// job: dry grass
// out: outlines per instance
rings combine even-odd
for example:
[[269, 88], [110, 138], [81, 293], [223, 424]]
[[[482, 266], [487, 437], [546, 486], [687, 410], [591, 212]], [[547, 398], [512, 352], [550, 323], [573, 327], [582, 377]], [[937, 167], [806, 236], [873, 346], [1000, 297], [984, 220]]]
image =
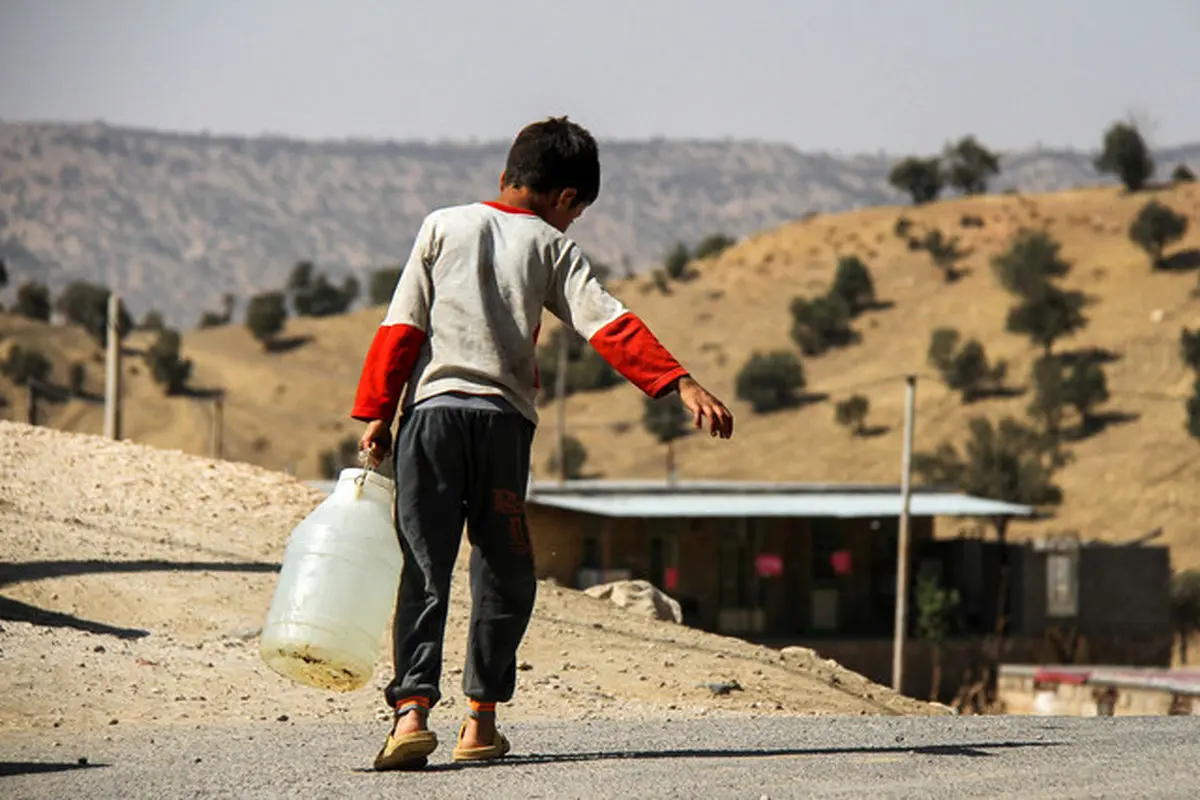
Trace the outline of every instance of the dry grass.
[[[1033, 196], [993, 196], [943, 202], [920, 208], [878, 208], [805, 220], [756, 235], [718, 259], [698, 265], [698, 277], [663, 297], [645, 277], [617, 284], [616, 291], [711, 389], [730, 400], [738, 419], [737, 437], [728, 444], [693, 435], [679, 443], [679, 466], [683, 477], [888, 482], [898, 481], [905, 372], [919, 372], [917, 446], [921, 450], [962, 435], [971, 416], [1023, 415], [1029, 397], [985, 400], [966, 407], [931, 377], [924, 356], [932, 329], [948, 324], [985, 343], [990, 357], [1008, 359], [1012, 383], [1023, 385], [1036, 352], [1024, 339], [1003, 332], [1009, 300], [991, 274], [989, 261], [1021, 227], [1043, 227], [1059, 239], [1075, 268], [1067, 283], [1091, 295], [1088, 328], [1059, 348], [1104, 347], [1122, 356], [1107, 367], [1112, 398], [1105, 411], [1137, 416], [1074, 446], [1075, 461], [1060, 475], [1066, 501], [1053, 519], [1017, 527], [1018, 535], [1073, 530], [1089, 538], [1121, 540], [1161, 526], [1177, 567], [1200, 567], [1200, 445], [1185, 434], [1183, 400], [1193, 380], [1178, 357], [1179, 328], [1200, 326], [1200, 303], [1190, 295], [1198, 280], [1193, 272], [1151, 272], [1148, 259], [1125, 236], [1129, 223], [1150, 193], [1128, 197], [1110, 188]], [[240, 327], [189, 333], [184, 348], [197, 364], [196, 385], [229, 389], [227, 456], [278, 469], [293, 465], [301, 476], [316, 475], [318, 453], [358, 428], [345, 417], [378, 310], [368, 310], [337, 319], [292, 321], [287, 335], [314, 337], [290, 353], [265, 354]], [[871, 266], [880, 298], [895, 305], [860, 318], [861, 344], [805, 362], [811, 391], [829, 394], [829, 401], [759, 417], [733, 397], [736, 372], [752, 351], [794, 347], [788, 338], [790, 297], [825, 291], [838, 256], [857, 254]], [[662, 476], [663, 452], [640, 427], [641, 397], [626, 386], [569, 400], [568, 424], [589, 450], [588, 468], [608, 476]], [[126, 435], [151, 444], [202, 453], [208, 440], [207, 409], [189, 399], [161, 400], [142, 375], [131, 379]], [[962, 265], [969, 273], [955, 284], [945, 284], [925, 252], [911, 252], [892, 229], [900, 214], [912, 219], [914, 235], [936, 226], [972, 251]], [[889, 427], [880, 436], [853, 440], [834, 422], [833, 402], [856, 391], [871, 399], [869, 425]], [[12, 338], [39, 339], [66, 359], [93, 352], [81, 335], [3, 321]], [[1200, 185], [1152, 193], [1193, 220], [1188, 237], [1171, 251], [1200, 249]], [[101, 428], [100, 410], [74, 402], [53, 411], [51, 425], [93, 433]], [[535, 445], [535, 466], [543, 469], [553, 445], [553, 414], [547, 414]], [[984, 218], [983, 228], [960, 226], [964, 213]]]

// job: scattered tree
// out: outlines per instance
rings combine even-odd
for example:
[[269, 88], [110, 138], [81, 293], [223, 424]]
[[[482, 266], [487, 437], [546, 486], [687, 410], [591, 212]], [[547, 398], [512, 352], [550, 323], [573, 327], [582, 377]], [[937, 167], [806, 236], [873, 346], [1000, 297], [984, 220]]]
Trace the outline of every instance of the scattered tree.
[[335, 449], [321, 452], [318, 457], [318, 467], [323, 479], [328, 480], [336, 480], [343, 469], [359, 467], [359, 441], [357, 437], [349, 436], [342, 439]]
[[690, 416], [677, 393], [673, 392], [658, 398], [645, 398], [643, 412], [643, 426], [659, 443], [667, 443], [686, 436], [689, 430]]
[[[70, 283], [56, 301], [56, 308], [70, 321], [84, 328], [102, 347], [107, 343], [109, 288], [81, 281]], [[122, 301], [118, 307], [118, 316], [117, 325], [118, 339], [123, 340], [133, 327], [133, 321]]]
[[285, 296], [278, 291], [259, 294], [250, 298], [246, 311], [246, 326], [254, 337], [263, 344], [264, 348], [269, 349], [276, 335], [283, 330], [288, 316]]
[[181, 358], [181, 338], [178, 331], [168, 328], [160, 331], [153, 345], [145, 351], [144, 359], [153, 379], [162, 386], [166, 394], [173, 395], [183, 392], [192, 371], [192, 361]]
[[1187, 666], [1189, 662], [1188, 644], [1190, 639], [1200, 631], [1200, 571], [1188, 570], [1172, 576], [1170, 587], [1170, 610], [1171, 624], [1179, 643], [1180, 662]]
[[34, 348], [27, 349], [15, 344], [10, 350], [6, 360], [0, 368], [0, 372], [16, 384], [26, 384], [32, 381], [45, 381], [51, 373], [52, 365], [49, 359], [40, 351]]
[[966, 254], [959, 249], [960, 237], [946, 237], [941, 230], [935, 228], [927, 232], [921, 242], [922, 246], [930, 255], [936, 267], [942, 271], [944, 279], [948, 283], [956, 280], [962, 275], [957, 269], [957, 264]]
[[866, 420], [869, 410], [869, 400], [865, 395], [856, 394], [837, 402], [835, 409], [835, 416], [836, 422], [849, 430], [852, 436], [860, 436], [864, 433]]
[[961, 455], [953, 445], [944, 442], [933, 453], [919, 453], [914, 456], [913, 468], [925, 483], [954, 487], [969, 494], [1007, 502], [1032, 505], [1056, 504], [1062, 501], [1062, 492], [1053, 482], [1054, 474], [1069, 461], [1067, 454], [1061, 450], [1057, 440], [1007, 417], [995, 425], [988, 419], [977, 417], [969, 421], [969, 436]]
[[7, 288], [9, 281], [9, 277], [6, 265], [3, 259], [0, 259], [0, 290]]
[[559, 348], [561, 337], [567, 336], [567, 369], [565, 380], [567, 396], [579, 392], [598, 391], [621, 383], [621, 376], [575, 331], [566, 327], [558, 327], [537, 353], [539, 375], [542, 391], [541, 398], [543, 403], [556, 398], [557, 388]]
[[1187, 164], [1181, 163], [1175, 167], [1171, 176], [1172, 182], [1178, 184], [1191, 183], [1196, 181], [1196, 176]]
[[71, 395], [75, 397], [85, 397], [86, 369], [84, 364], [80, 362], [73, 362], [70, 366], [68, 374], [68, 389]]
[[697, 260], [718, 256], [730, 247], [736, 243], [736, 240], [722, 233], [715, 233], [707, 236], [697, 245], [692, 255], [693, 258]]
[[950, 328], [938, 328], [933, 332], [927, 355], [928, 362], [938, 370], [948, 389], [960, 392], [964, 403], [970, 403], [986, 395], [1001, 390], [1007, 371], [1007, 364], [1002, 360], [994, 364], [989, 363], [985, 349], [977, 340], [972, 339], [960, 345], [959, 332]]
[[160, 312], [152, 309], [146, 312], [138, 326], [140, 330], [152, 332], [158, 332], [166, 328], [165, 322]]
[[31, 319], [43, 321], [50, 321], [52, 308], [50, 294], [46, 286], [35, 282], [26, 282], [19, 285], [14, 311], [19, 315]]
[[875, 290], [869, 268], [856, 256], [847, 256], [839, 260], [831, 290], [831, 294], [841, 299], [849, 307], [851, 315], [856, 315], [875, 303]]
[[1028, 408], [1029, 415], [1042, 425], [1043, 430], [1048, 436], [1057, 437], [1061, 429], [1064, 409], [1068, 405], [1065, 384], [1063, 363], [1059, 357], [1051, 355], [1042, 357], [1035, 361], [1031, 369], [1031, 378], [1035, 392]]
[[941, 685], [943, 645], [953, 631], [954, 621], [959, 609], [960, 599], [957, 590], [943, 588], [936, 576], [924, 571], [918, 579], [915, 594], [915, 631], [917, 638], [929, 642], [932, 650], [931, 669], [931, 701], [939, 699]]
[[742, 368], [736, 379], [736, 391], [739, 398], [750, 403], [755, 413], [765, 413], [795, 405], [798, 399], [798, 393], [805, 389], [806, 381], [802, 362], [789, 351], [775, 351], [765, 354], [754, 352]]
[[202, 329], [221, 327], [228, 325], [232, 322], [236, 300], [233, 294], [227, 293], [222, 296], [222, 310], [218, 312], [207, 311], [203, 312], [197, 326]]
[[1200, 377], [1197, 378], [1193, 385], [1192, 395], [1185, 401], [1186, 420], [1185, 427], [1191, 437], [1200, 440]]
[[909, 157], [895, 165], [889, 174], [889, 183], [898, 190], [910, 195], [913, 203], [918, 205], [930, 202], [936, 199], [944, 187], [946, 179], [939, 158], [924, 159], [917, 157]]
[[390, 267], [373, 271], [370, 276], [368, 292], [369, 302], [374, 306], [381, 306], [390, 304], [402, 271], [402, 267]]
[[358, 280], [352, 275], [345, 278], [340, 288], [331, 283], [324, 273], [316, 272], [312, 263], [307, 261], [297, 262], [293, 269], [287, 285], [293, 311], [297, 316], [322, 317], [344, 314], [359, 296], [360, 288]]
[[1185, 327], [1181, 332], [1181, 355], [1183, 362], [1200, 376], [1200, 327], [1193, 332]]
[[1129, 191], [1140, 191], [1154, 173], [1155, 165], [1144, 140], [1136, 125], [1129, 123], [1116, 123], [1107, 130], [1104, 137], [1102, 151], [1095, 161], [1095, 168], [1103, 174], [1112, 174], [1117, 176]]
[[[583, 468], [588, 456], [586, 448], [578, 438], [569, 435], [564, 438], [564, 452], [565, 476], [569, 481], [581, 478], [583, 474]], [[547, 461], [547, 470], [555, 475], [559, 475], [558, 454], [555, 450]]]
[[966, 136], [946, 149], [946, 159], [948, 163], [948, 181], [950, 185], [964, 194], [973, 195], [986, 193], [988, 179], [999, 173], [999, 157], [980, 144], [973, 136]]
[[850, 308], [844, 300], [836, 295], [832, 294], [814, 299], [794, 298], [790, 307], [793, 320], [791, 336], [805, 355], [819, 355], [834, 347], [849, 345], [855, 340], [855, 334], [850, 325], [852, 314]]
[[898, 238], [906, 238], [913, 224], [911, 220], [901, 214], [895, 221], [893, 225], [893, 234]]
[[1055, 282], [1070, 272], [1071, 264], [1060, 255], [1061, 245], [1045, 232], [1024, 230], [1017, 233], [1006, 251], [992, 259], [993, 269], [1002, 287], [1019, 298], [1018, 304], [1010, 309], [1007, 320], [1007, 331], [1026, 335], [1049, 355], [1055, 341], [1081, 329], [1087, 321], [1083, 314], [1085, 298], [1081, 292], [1062, 290]]
[[688, 267], [691, 257], [686, 246], [682, 242], [678, 242], [664, 257], [663, 268], [667, 277], [673, 280], [684, 280], [688, 274]]
[[1082, 359], [1075, 362], [1067, 369], [1063, 383], [1064, 401], [1076, 409], [1080, 417], [1081, 430], [1085, 433], [1095, 429], [1095, 419], [1093, 415], [1096, 406], [1106, 402], [1109, 398], [1106, 376], [1102, 365], [1093, 360]]
[[1129, 228], [1129, 238], [1149, 255], [1154, 269], [1163, 266], [1163, 254], [1166, 247], [1181, 239], [1186, 232], [1188, 225], [1187, 217], [1177, 213], [1170, 207], [1151, 199], [1140, 211]]

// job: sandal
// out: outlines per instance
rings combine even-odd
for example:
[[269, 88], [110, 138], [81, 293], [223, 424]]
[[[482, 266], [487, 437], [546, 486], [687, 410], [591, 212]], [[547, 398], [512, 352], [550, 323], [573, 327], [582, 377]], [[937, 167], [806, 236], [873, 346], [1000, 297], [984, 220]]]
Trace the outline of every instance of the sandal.
[[[395, 736], [391, 731], [383, 747], [374, 760], [373, 768], [377, 771], [421, 769], [427, 765], [429, 757], [439, 745], [435, 732], [424, 730]], [[419, 710], [429, 711], [427, 703], [407, 702], [396, 710], [397, 719], [410, 711]]]
[[[497, 730], [494, 731], [492, 742], [488, 745], [467, 748], [462, 746], [462, 740], [466, 732], [467, 722], [464, 721], [458, 733], [458, 743], [452, 754], [452, 759], [457, 762], [476, 762], [496, 760], [506, 755], [510, 751], [511, 746], [507, 738]], [[470, 700], [468, 704], [468, 714], [471, 718], [478, 719], [482, 714], [495, 714], [495, 703], [481, 702]]]

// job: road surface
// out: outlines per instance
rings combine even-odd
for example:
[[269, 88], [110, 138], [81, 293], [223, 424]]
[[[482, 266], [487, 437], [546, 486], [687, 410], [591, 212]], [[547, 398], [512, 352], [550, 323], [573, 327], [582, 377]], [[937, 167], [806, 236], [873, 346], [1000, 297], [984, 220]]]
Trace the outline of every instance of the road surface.
[[126, 800], [173, 797], [304, 798], [675, 798], [906, 797], [941, 798], [1200, 797], [1200, 717], [1110, 718], [946, 717], [938, 718], [831, 718], [701, 719], [631, 723], [589, 722], [525, 722], [505, 726], [514, 744], [514, 756], [499, 764], [458, 768], [449, 762], [454, 729], [436, 725], [443, 745], [422, 773], [374, 774], [367, 768], [384, 732], [379, 724], [321, 724], [276, 722], [234, 727], [110, 728], [84, 738], [73, 738], [61, 730], [0, 734], [0, 797], [116, 797]]

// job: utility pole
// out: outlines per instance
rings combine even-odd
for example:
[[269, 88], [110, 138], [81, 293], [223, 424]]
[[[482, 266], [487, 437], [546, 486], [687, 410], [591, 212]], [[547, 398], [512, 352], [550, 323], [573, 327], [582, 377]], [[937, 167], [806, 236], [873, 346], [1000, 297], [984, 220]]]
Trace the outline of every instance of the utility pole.
[[213, 413], [211, 435], [211, 453], [213, 458], [219, 460], [223, 458], [223, 421], [225, 397], [224, 390], [220, 390], [213, 398]]
[[906, 394], [905, 425], [902, 460], [901, 510], [899, 519], [895, 611], [892, 676], [892, 687], [898, 693], [902, 691], [905, 638], [907, 627], [907, 609], [909, 577], [909, 522], [911, 498], [911, 478], [915, 404], [916, 375], [908, 375], [906, 379]]
[[107, 344], [104, 437], [112, 439], [121, 439], [121, 388], [120, 384], [121, 372], [121, 345], [119, 337], [119, 323], [120, 299], [116, 292], [110, 292], [108, 299], [106, 340]]
[[558, 481], [560, 485], [565, 484], [567, 477], [567, 470], [565, 458], [566, 452], [566, 391], [568, 360], [568, 333], [565, 326], [558, 331], [559, 346], [557, 356], [556, 385], [557, 416], [556, 443], [558, 474]]

